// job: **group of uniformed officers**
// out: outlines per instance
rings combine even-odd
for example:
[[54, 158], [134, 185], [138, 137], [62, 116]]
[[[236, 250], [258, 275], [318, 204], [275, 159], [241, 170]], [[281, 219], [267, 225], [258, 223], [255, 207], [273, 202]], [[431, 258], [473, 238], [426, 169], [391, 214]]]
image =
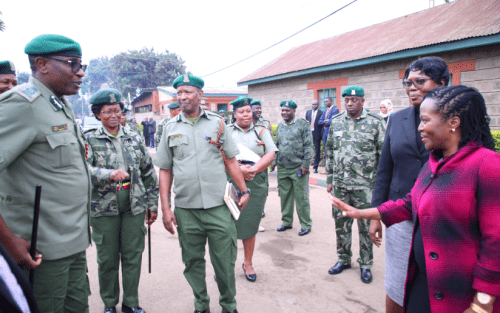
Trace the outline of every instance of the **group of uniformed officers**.
[[[179, 101], [169, 105], [171, 116], [160, 123], [156, 143], [157, 153], [153, 161], [138, 131], [124, 125], [122, 95], [115, 89], [102, 89], [90, 98], [92, 112], [103, 124], [82, 134], [72, 109], [63, 96], [75, 95], [80, 87], [86, 66], [81, 63], [82, 52], [79, 44], [68, 37], [47, 34], [36, 37], [25, 46], [32, 73], [27, 83], [17, 87], [14, 65], [9, 61], [0, 62], [0, 129], [0, 262], [5, 259], [11, 270], [0, 266], [0, 311], [19, 312], [88, 312], [89, 285], [85, 251], [92, 240], [96, 243], [100, 293], [106, 312], [114, 313], [119, 300], [119, 265], [122, 265], [123, 289], [122, 312], [144, 313], [137, 299], [144, 239], [147, 229], [157, 218], [158, 195], [161, 199], [162, 223], [172, 235], [177, 228], [185, 268], [184, 275], [193, 289], [195, 313], [210, 312], [205, 276], [205, 245], [207, 240], [219, 290], [222, 312], [236, 312], [234, 269], [237, 249], [236, 239], [243, 239], [245, 260], [242, 266], [247, 280], [254, 282], [257, 277], [252, 262], [255, 238], [264, 209], [268, 186], [268, 168], [278, 167], [278, 182], [283, 224], [276, 230], [281, 232], [292, 228], [294, 201], [301, 226], [300, 237], [311, 233], [308, 175], [313, 152], [311, 123], [295, 116], [296, 103], [292, 100], [280, 102], [283, 120], [277, 127], [277, 137], [273, 141], [270, 122], [262, 118], [261, 102], [244, 96], [233, 101], [233, 122], [227, 126], [224, 118], [201, 107], [203, 79], [190, 75], [181, 75], [173, 83]], [[347, 110], [332, 119], [327, 144], [328, 192], [360, 208], [370, 203], [371, 190], [385, 131], [383, 119], [363, 109], [364, 93], [362, 87], [352, 86], [343, 91]], [[344, 217], [334, 208], [337, 231], [338, 264], [330, 269], [330, 274], [337, 274], [350, 266], [350, 231], [352, 220]], [[373, 262], [367, 222], [361, 220], [361, 280], [371, 282], [370, 268]], [[30, 255], [35, 187], [42, 186], [38, 232], [37, 253], [34, 258]], [[238, 204], [243, 210], [239, 220], [235, 222], [223, 199], [227, 181], [234, 184], [238, 192]], [[242, 144], [260, 157], [258, 162], [237, 161], [236, 156], [241, 153], [236, 144]], [[25, 280], [29, 269], [35, 269], [33, 287]], [[175, 194], [175, 211], [171, 206], [171, 187]], [[159, 180], [152, 164], [160, 168]], [[2, 288], [4, 281], [18, 281]]]

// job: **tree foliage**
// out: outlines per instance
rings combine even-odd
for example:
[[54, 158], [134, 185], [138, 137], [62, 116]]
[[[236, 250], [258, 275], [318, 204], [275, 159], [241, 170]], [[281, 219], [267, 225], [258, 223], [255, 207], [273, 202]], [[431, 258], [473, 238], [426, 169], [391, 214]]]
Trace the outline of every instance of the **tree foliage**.
[[112, 62], [110, 58], [106, 56], [90, 60], [87, 70], [83, 79], [82, 89], [82, 93], [88, 93], [92, 94], [96, 92], [100, 89], [102, 85], [107, 84], [109, 87], [114, 88], [115, 75], [113, 73], [111, 69], [112, 67]]
[[[2, 31], [2, 33], [5, 29], [5, 25], [3, 21], [1, 19], [0, 21], [0, 31]], [[2, 14], [0, 11], [0, 16]]]
[[155, 88], [159, 86], [171, 85], [175, 78], [186, 73], [186, 68], [182, 59], [176, 53], [169, 53], [167, 49], [164, 53], [157, 53], [152, 49], [144, 48], [142, 49], [123, 52], [112, 58], [112, 71], [115, 76], [115, 88], [121, 91], [124, 95], [128, 93], [135, 95], [137, 89]]

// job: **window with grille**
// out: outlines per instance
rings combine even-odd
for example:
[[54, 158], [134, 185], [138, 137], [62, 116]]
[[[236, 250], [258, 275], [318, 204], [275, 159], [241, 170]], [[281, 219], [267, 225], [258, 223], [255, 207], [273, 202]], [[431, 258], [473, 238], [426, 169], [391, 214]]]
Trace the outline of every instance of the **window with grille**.
[[324, 103], [325, 98], [330, 97], [332, 98], [332, 106], [336, 106], [337, 105], [336, 100], [336, 88], [330, 88], [328, 89], [319, 90], [318, 92], [319, 104], [319, 108], [322, 110], [326, 110], [326, 107]]

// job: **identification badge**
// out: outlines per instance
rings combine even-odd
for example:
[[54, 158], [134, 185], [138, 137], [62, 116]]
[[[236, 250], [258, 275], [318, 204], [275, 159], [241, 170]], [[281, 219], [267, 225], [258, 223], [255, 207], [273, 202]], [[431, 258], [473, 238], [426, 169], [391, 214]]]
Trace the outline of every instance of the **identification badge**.
[[61, 131], [69, 129], [68, 128], [67, 124], [63, 124], [61, 125], [53, 126], [52, 128], [54, 132]]

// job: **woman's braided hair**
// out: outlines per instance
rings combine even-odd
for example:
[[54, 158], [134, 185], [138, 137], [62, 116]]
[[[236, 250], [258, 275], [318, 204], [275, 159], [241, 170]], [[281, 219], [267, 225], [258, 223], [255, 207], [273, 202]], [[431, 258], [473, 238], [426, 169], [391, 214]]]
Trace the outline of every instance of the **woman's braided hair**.
[[446, 120], [455, 116], [460, 118], [461, 138], [459, 145], [459, 149], [469, 143], [481, 144], [486, 148], [494, 150], [494, 141], [490, 131], [489, 122], [490, 121], [483, 96], [475, 89], [466, 86], [458, 85], [459, 86], [440, 87], [427, 92], [424, 99], [434, 99], [437, 111], [441, 113]]

